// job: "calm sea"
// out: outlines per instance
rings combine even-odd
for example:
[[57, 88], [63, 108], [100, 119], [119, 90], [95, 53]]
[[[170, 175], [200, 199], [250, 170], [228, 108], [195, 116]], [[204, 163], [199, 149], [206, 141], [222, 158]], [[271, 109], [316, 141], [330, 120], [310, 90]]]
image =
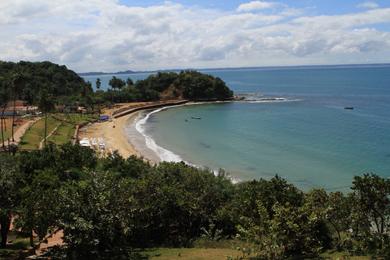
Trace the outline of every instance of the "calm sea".
[[[255, 102], [240, 102], [176, 107], [149, 114], [146, 120], [138, 121], [137, 130], [147, 136], [147, 146], [143, 138], [138, 145], [144, 144], [144, 149], [154, 150], [155, 156], [167, 160], [184, 160], [195, 165], [208, 167], [213, 170], [222, 168], [238, 179], [269, 178], [277, 174], [304, 189], [323, 187], [329, 190], [346, 190], [351, 184], [353, 176], [371, 172], [390, 178], [390, 66], [385, 66], [319, 67], [273, 68], [263, 69], [211, 70], [205, 72], [222, 78], [237, 93], [246, 93]], [[148, 74], [129, 74], [120, 77], [138, 79], [145, 78]], [[112, 75], [100, 76], [105, 86]], [[84, 78], [94, 83], [97, 76]], [[278, 100], [270, 100], [266, 98], [281, 98]], [[346, 111], [345, 107], [354, 107]]]

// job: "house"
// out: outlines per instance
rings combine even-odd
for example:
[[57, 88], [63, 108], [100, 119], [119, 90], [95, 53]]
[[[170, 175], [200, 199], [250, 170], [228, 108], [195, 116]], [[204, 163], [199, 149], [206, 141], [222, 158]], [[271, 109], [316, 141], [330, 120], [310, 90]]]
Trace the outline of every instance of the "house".
[[27, 104], [27, 102], [20, 100], [16, 100], [15, 103], [13, 101], [8, 102], [5, 110], [4, 113], [5, 116], [11, 116], [14, 114], [14, 110], [16, 116], [22, 116], [28, 114], [34, 114], [38, 112], [38, 107], [36, 106], [31, 106]]

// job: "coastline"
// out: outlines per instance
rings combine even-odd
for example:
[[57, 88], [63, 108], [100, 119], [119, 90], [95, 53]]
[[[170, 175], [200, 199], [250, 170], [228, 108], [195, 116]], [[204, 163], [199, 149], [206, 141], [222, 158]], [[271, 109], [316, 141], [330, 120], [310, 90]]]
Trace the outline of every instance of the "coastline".
[[[210, 103], [221, 103], [234, 102], [234, 100], [228, 100], [226, 101], [212, 101], [180, 103], [175, 105], [170, 102], [165, 103], [157, 102], [140, 102], [120, 104], [111, 109], [106, 109], [102, 111], [105, 114], [109, 115], [111, 119], [110, 121], [92, 123], [80, 129], [79, 135], [80, 139], [85, 138], [91, 139], [94, 138], [100, 138], [104, 140], [106, 146], [105, 153], [110, 153], [117, 151], [122, 157], [126, 158], [133, 156], [141, 157], [153, 164], [156, 164], [163, 160], [154, 158], [148, 153], [136, 148], [127, 132], [127, 127], [131, 125], [135, 128], [136, 120], [143, 111], [148, 110], [154, 111], [167, 109], [171, 107], [194, 105], [200, 105]], [[123, 114], [123, 115], [118, 116], [118, 114]]]
[[146, 110], [165, 109], [165, 108], [177, 105], [183, 105], [188, 101], [182, 100], [178, 101], [156, 102], [139, 102], [119, 104], [110, 109], [103, 109], [102, 114], [110, 115], [111, 121], [92, 123], [79, 129], [79, 138], [81, 139], [85, 138], [92, 139], [100, 139], [104, 140], [105, 146], [105, 151], [103, 155], [117, 151], [122, 157], [126, 158], [133, 156], [141, 157], [153, 164], [157, 164], [161, 160], [154, 159], [148, 154], [137, 149], [128, 135], [127, 131], [127, 127], [134, 124], [141, 112]]
[[80, 138], [102, 138], [106, 145], [106, 152], [112, 152], [117, 151], [122, 157], [127, 158], [133, 155], [138, 156], [142, 156], [135, 148], [128, 139], [126, 134], [125, 129], [127, 125], [133, 123], [138, 116], [140, 112], [134, 112], [134, 113], [118, 118], [114, 119], [111, 121], [94, 123], [80, 129]]

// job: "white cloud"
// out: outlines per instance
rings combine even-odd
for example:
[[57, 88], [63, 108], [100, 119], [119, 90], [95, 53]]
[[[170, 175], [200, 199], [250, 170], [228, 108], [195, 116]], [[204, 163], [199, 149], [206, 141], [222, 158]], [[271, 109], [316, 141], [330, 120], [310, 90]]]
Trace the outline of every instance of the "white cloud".
[[240, 12], [244, 12], [260, 10], [272, 8], [278, 5], [278, 4], [274, 2], [258, 1], [252, 1], [250, 2], [239, 5], [240, 6], [236, 9]]
[[377, 8], [380, 6], [376, 3], [371, 1], [366, 1], [368, 2], [363, 2], [357, 5], [358, 8], [373, 9]]
[[113, 71], [129, 69], [150, 69], [188, 67], [212, 67], [305, 64], [318, 64], [348, 62], [389, 62], [390, 52], [390, 32], [383, 30], [375, 29], [374, 25], [380, 23], [390, 23], [390, 8], [374, 9], [343, 15], [311, 16], [305, 15], [304, 11], [281, 5], [270, 13], [227, 11], [197, 7], [187, 7], [179, 4], [169, 3], [146, 7], [132, 7], [120, 5], [116, 0], [58, 0], [55, 5], [52, 0], [36, 0], [32, 6], [30, 0], [0, 0], [0, 9], [5, 11], [0, 13], [0, 60], [50, 60], [57, 63], [64, 64], [77, 71]]

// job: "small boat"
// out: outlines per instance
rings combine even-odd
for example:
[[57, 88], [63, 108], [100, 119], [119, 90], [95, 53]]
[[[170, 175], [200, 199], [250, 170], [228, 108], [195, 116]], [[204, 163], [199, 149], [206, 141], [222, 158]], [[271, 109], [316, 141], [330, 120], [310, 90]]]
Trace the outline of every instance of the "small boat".
[[201, 120], [203, 118], [199, 117], [191, 117], [192, 119]]
[[354, 107], [344, 107], [344, 109], [349, 110], [354, 110]]

